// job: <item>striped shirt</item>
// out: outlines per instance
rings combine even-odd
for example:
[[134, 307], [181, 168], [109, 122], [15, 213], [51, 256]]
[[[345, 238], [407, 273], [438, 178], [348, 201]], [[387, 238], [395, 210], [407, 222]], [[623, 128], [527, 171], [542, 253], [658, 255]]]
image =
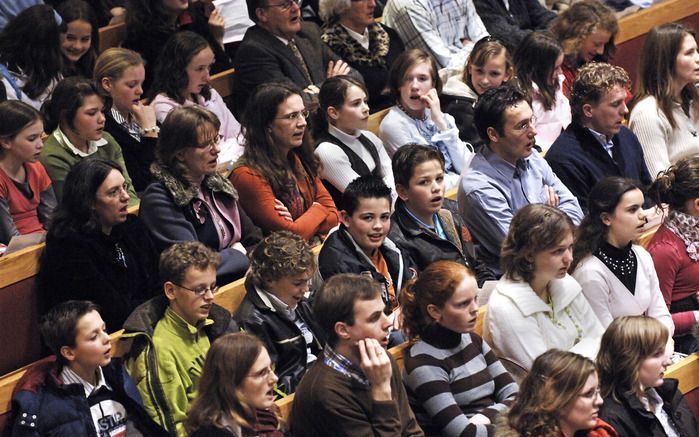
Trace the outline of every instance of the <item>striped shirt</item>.
[[422, 338], [412, 346], [405, 359], [407, 377], [406, 381], [411, 405], [421, 426], [427, 435], [487, 437], [494, 435], [494, 425], [471, 424], [469, 419], [477, 413], [488, 417], [494, 424], [497, 414], [505, 410], [514, 399], [519, 389], [517, 385], [490, 348], [478, 335], [471, 333], [460, 334], [435, 324], [423, 333]]

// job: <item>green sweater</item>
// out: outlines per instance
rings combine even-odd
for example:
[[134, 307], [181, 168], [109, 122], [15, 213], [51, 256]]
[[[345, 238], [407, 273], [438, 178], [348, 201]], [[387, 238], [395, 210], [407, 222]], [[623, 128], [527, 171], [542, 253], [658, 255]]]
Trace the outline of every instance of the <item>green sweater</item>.
[[[84, 158], [78, 155], [71, 150], [61, 141], [57, 135], [58, 128], [49, 137], [45, 143], [40, 158], [40, 162], [42, 163], [51, 179], [56, 197], [60, 204], [62, 198], [64, 181], [68, 173], [72, 167]], [[108, 132], [103, 132], [103, 139], [107, 141], [107, 144], [97, 147], [97, 151], [92, 154], [91, 156], [107, 159], [116, 162], [123, 170], [123, 175], [129, 186], [128, 193], [130, 197], [129, 206], [133, 206], [139, 204], [139, 199], [131, 182], [131, 179], [126, 168], [121, 148], [114, 138]]]

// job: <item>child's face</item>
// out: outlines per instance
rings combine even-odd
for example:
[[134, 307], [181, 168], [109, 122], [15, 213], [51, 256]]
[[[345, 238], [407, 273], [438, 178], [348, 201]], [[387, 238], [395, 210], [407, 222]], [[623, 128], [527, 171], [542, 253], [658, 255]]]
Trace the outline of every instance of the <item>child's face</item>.
[[214, 266], [209, 266], [203, 270], [193, 267], [187, 268], [181, 284], [175, 284], [171, 282], [166, 282], [166, 295], [170, 301], [170, 308], [192, 326], [196, 326], [199, 321], [205, 320], [208, 316], [214, 300], [214, 288], [216, 288], [216, 270]]
[[109, 336], [106, 330], [106, 326], [100, 315], [97, 311], [92, 311], [82, 316], [77, 323], [75, 347], [64, 346], [61, 351], [63, 356], [73, 365], [79, 366], [83, 368], [89, 368], [108, 365], [111, 360], [111, 344]]
[[474, 90], [479, 96], [489, 89], [497, 87], [509, 79], [510, 73], [507, 69], [506, 58], [504, 53], [490, 57], [484, 64], [479, 66], [473, 65], [469, 65], [469, 72], [471, 76], [471, 80]]
[[364, 130], [367, 128], [369, 115], [369, 108], [367, 103], [368, 99], [364, 91], [358, 86], [353, 85], [348, 88], [342, 107], [329, 109], [329, 115], [334, 121], [336, 127], [346, 133], [352, 134], [359, 130]]
[[346, 211], [342, 211], [342, 220], [354, 240], [367, 254], [371, 254], [382, 245], [390, 228], [391, 202], [386, 198], [359, 198], [359, 204], [353, 214], [349, 215]]
[[441, 209], [443, 203], [444, 189], [444, 171], [441, 163], [437, 160], [431, 160], [418, 164], [414, 169], [407, 188], [398, 183], [397, 188], [398, 196], [408, 205], [409, 209], [421, 219], [430, 217]]
[[215, 60], [213, 51], [208, 47], [206, 47], [193, 56], [186, 68], [186, 72], [188, 79], [186, 93], [195, 95], [201, 93], [202, 89], [210, 82], [210, 69]]
[[400, 93], [400, 99], [401, 103], [405, 108], [416, 111], [424, 109], [426, 105], [424, 101], [421, 97], [430, 91], [434, 86], [431, 65], [426, 62], [420, 62], [407, 70], [403, 78], [403, 82], [399, 89]]

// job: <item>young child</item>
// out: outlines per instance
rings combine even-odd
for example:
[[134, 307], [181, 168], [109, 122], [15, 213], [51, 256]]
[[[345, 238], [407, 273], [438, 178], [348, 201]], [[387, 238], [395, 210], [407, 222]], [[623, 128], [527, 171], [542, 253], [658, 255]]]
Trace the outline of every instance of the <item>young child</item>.
[[487, 280], [496, 279], [493, 273], [482, 264], [475, 262], [473, 244], [462, 237], [466, 231], [459, 216], [443, 207], [445, 186], [444, 179], [444, 161], [441, 153], [431, 147], [415, 144], [402, 146], [394, 155], [392, 163], [398, 197], [395, 206], [389, 236], [411, 259], [418, 271], [422, 271], [433, 262], [439, 260], [452, 260], [475, 270], [479, 285]]
[[319, 271], [324, 281], [338, 273], [354, 273], [368, 276], [380, 283], [382, 298], [386, 306], [386, 312], [389, 313], [398, 308], [398, 295], [404, 283], [415, 274], [408, 257], [387, 237], [391, 224], [391, 190], [376, 176], [369, 175], [357, 178], [348, 185], [343, 194], [343, 204], [341, 212], [341, 224], [332, 230], [323, 245], [319, 255]]
[[210, 344], [221, 335], [238, 330], [228, 311], [213, 303], [214, 295], [218, 288], [216, 284], [216, 269], [220, 261], [220, 255], [198, 242], [191, 241], [172, 245], [161, 254], [159, 270], [165, 294], [154, 298], [136, 308], [124, 324], [125, 333], [122, 338], [133, 338], [133, 343], [127, 358], [127, 366], [144, 399], [144, 405], [149, 415], [172, 435], [186, 436], [184, 425], [189, 407], [196, 394], [197, 385]]
[[122, 436], [127, 435], [168, 436], [166, 432], [152, 421], [142, 406], [142, 400], [135, 386], [119, 360], [111, 358], [111, 341], [99, 312], [99, 307], [92, 302], [71, 300], [60, 304], [52, 309], [43, 319], [40, 328], [42, 339], [56, 356], [29, 369], [18, 383], [12, 404], [13, 417], [12, 436]]

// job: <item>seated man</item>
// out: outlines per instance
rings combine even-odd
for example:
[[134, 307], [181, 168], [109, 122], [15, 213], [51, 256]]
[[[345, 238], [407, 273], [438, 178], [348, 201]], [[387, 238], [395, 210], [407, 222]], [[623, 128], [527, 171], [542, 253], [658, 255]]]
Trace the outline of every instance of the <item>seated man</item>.
[[604, 63], [588, 63], [579, 70], [571, 89], [572, 122], [558, 138], [547, 152], [545, 158], [555, 173], [577, 198], [583, 210], [587, 212], [587, 198], [591, 188], [606, 176], [615, 176], [626, 177], [637, 181], [643, 186], [649, 186], [652, 181], [646, 166], [642, 149], [636, 135], [622, 124], [625, 117], [629, 113], [625, 100], [630, 82], [627, 73], [620, 67]]
[[321, 359], [307, 372], [296, 391], [290, 423], [293, 435], [308, 437], [342, 436], [423, 436], [410, 407], [399, 369], [395, 361], [386, 350], [391, 324], [384, 312], [384, 303], [377, 283], [364, 276], [352, 274], [339, 274], [327, 281], [314, 298], [314, 311], [328, 340]]
[[70, 300], [57, 305], [42, 320], [40, 329], [43, 340], [56, 357], [30, 368], [18, 382], [12, 403], [12, 436], [89, 436], [93, 437], [135, 435], [167, 437], [168, 433], [151, 419], [143, 408], [141, 398], [134, 384], [118, 359], [111, 359], [111, 341], [99, 312], [99, 307], [91, 302]]
[[350, 183], [343, 194], [343, 210], [341, 210], [341, 224], [332, 230], [322, 246], [319, 256], [319, 271], [322, 278], [326, 280], [339, 273], [353, 273], [365, 275], [372, 278], [380, 284], [382, 298], [388, 313], [398, 308], [398, 295], [406, 281], [414, 276], [415, 272], [409, 259], [387, 236], [391, 225], [391, 191], [379, 177], [368, 175], [359, 177]]
[[540, 30], [546, 30], [550, 22], [556, 17], [555, 13], [544, 6], [537, 0], [474, 0], [476, 9], [486, 28], [491, 35], [503, 41], [510, 53], [514, 52], [526, 35], [533, 31]]
[[234, 112], [236, 117], [240, 117], [245, 109], [246, 102], [257, 86], [263, 83], [289, 81], [305, 91], [307, 106], [316, 97], [322, 82], [328, 77], [350, 73], [351, 68], [325, 44], [321, 41], [318, 27], [311, 23], [302, 23], [300, 4], [300, 0], [247, 0], [248, 16], [256, 24], [248, 29], [238, 49], [233, 63], [235, 68], [234, 89]]
[[210, 344], [222, 334], [239, 330], [228, 311], [213, 303], [216, 287], [216, 269], [220, 261], [219, 255], [199, 242], [185, 242], [172, 245], [161, 254], [159, 267], [164, 293], [138, 306], [124, 323], [125, 332], [121, 338], [134, 338], [127, 360], [127, 366], [143, 398], [146, 409], [152, 418], [172, 435], [186, 436], [184, 425], [190, 403], [195, 397], [197, 384]]
[[499, 277], [502, 273], [499, 264], [500, 245], [506, 235], [513, 216], [523, 206], [533, 203], [543, 203], [557, 207], [567, 214], [576, 225], [582, 220], [583, 215], [577, 200], [557, 177], [544, 159], [534, 150], [536, 130], [533, 123], [533, 113], [527, 97], [513, 85], [504, 85], [487, 91], [481, 96], [475, 108], [474, 120], [480, 136], [487, 142], [482, 150], [476, 154], [470, 164], [470, 169], [463, 174], [458, 195], [459, 211], [478, 246], [477, 254]]
[[470, 267], [475, 271], [479, 284], [496, 278], [482, 263], [475, 261], [473, 244], [469, 241], [464, 241], [464, 233], [469, 233], [462, 225], [461, 218], [442, 206], [445, 201], [455, 203], [444, 198], [444, 158], [438, 150], [424, 145], [410, 144], [399, 148], [393, 156], [392, 164], [398, 197], [391, 220], [390, 238], [408, 255], [418, 271], [422, 271], [433, 262], [439, 260], [451, 260]]
[[462, 71], [475, 42], [488, 35], [485, 25], [477, 13], [473, 0], [389, 0], [384, 10], [383, 21], [387, 26], [396, 30], [407, 48], [419, 48], [425, 51], [433, 57], [440, 68]]

